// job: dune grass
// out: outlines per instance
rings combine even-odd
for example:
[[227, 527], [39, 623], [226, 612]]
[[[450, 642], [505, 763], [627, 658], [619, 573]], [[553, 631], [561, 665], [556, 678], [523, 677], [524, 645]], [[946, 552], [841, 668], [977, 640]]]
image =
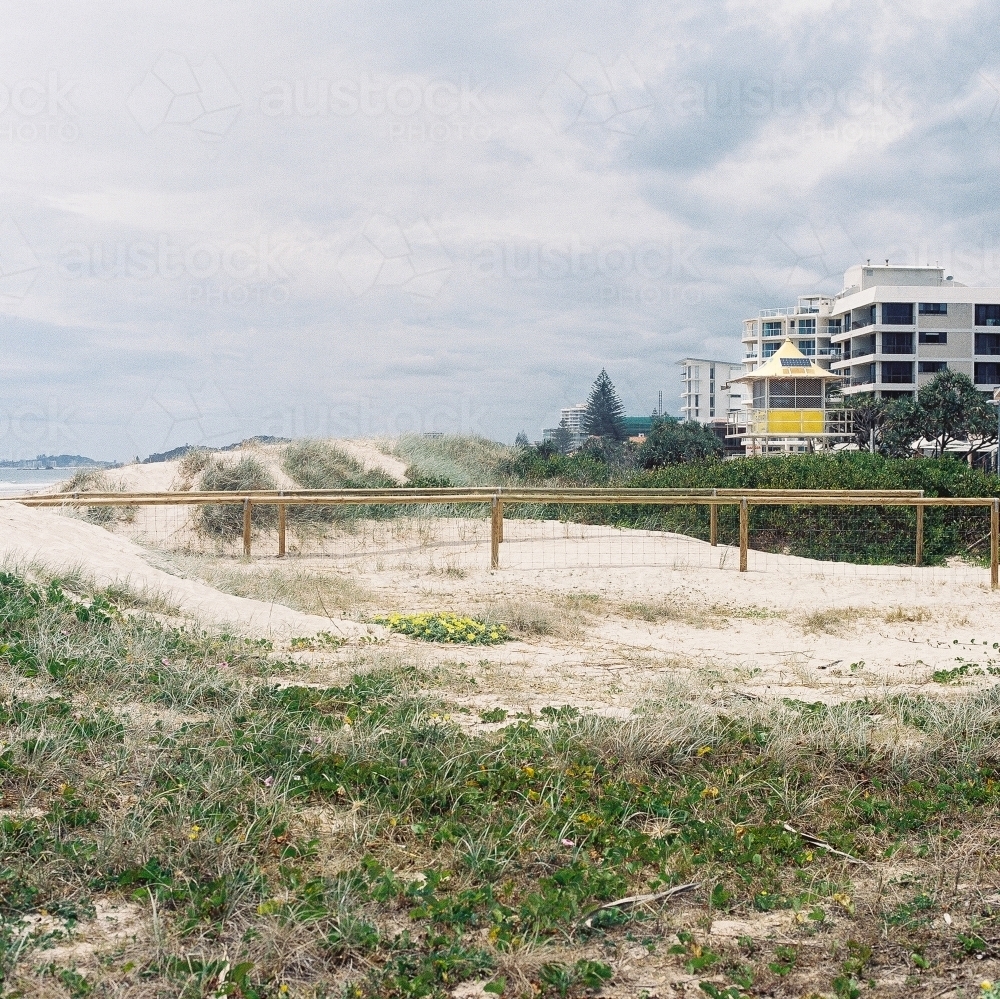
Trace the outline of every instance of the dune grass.
[[[875, 993], [909, 995], [972, 987], [996, 972], [1000, 695], [993, 691], [940, 701], [916, 697], [877, 698], [833, 707], [798, 702], [752, 703], [726, 711], [678, 698], [625, 721], [587, 715], [555, 703], [533, 717], [483, 711], [502, 727], [468, 733], [451, 719], [459, 710], [436, 679], [382, 653], [358, 651], [354, 678], [331, 686], [296, 684], [296, 666], [266, 643], [172, 628], [119, 607], [105, 592], [75, 592], [57, 580], [38, 585], [7, 573], [0, 580], [0, 986], [23, 996], [445, 997], [464, 981], [477, 981], [506, 996], [580, 996], [633, 981], [637, 947], [652, 963], [641, 975], [692, 975], [709, 996], [794, 995], [861, 996], [871, 981], [897, 983]], [[707, 934], [712, 919], [757, 921], [781, 917], [779, 934], [752, 931], [735, 940]], [[134, 913], [129, 935], [101, 946], [93, 913], [110, 908]], [[674, 901], [619, 902], [693, 884]]]
[[305, 613], [320, 616], [355, 615], [375, 605], [373, 594], [359, 581], [346, 573], [298, 568], [293, 565], [279, 567], [255, 565], [231, 565], [211, 557], [174, 555], [164, 566], [168, 571], [179, 571], [197, 577], [220, 591], [236, 596], [277, 603]]
[[[253, 456], [245, 455], [235, 462], [213, 457], [205, 464], [199, 478], [199, 489], [206, 491], [229, 491], [272, 490], [278, 488], [274, 478], [262, 462]], [[205, 533], [227, 540], [243, 535], [243, 506], [239, 505], [202, 506], [199, 510], [200, 524]], [[250, 511], [254, 528], [273, 527], [277, 522], [276, 509], [272, 506], [257, 505]]]
[[502, 484], [498, 468], [511, 451], [506, 445], [473, 435], [447, 435], [440, 438], [429, 438], [418, 435], [403, 435], [394, 444], [392, 453], [408, 463], [408, 479], [418, 484], [432, 484], [459, 486]]
[[282, 454], [282, 469], [304, 488], [315, 489], [358, 488], [391, 488], [398, 485], [395, 479], [379, 469], [366, 470], [360, 462], [328, 442], [320, 440], [304, 439], [288, 445]]

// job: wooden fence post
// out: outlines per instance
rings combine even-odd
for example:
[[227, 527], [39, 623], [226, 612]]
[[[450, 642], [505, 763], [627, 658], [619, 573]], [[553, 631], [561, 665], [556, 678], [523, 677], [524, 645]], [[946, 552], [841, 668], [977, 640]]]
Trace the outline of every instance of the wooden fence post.
[[278, 509], [278, 557], [284, 557], [286, 553], [286, 508], [285, 504], [279, 504]]
[[[718, 507], [716, 503], [710, 503], [710, 544], [713, 548], [717, 546], [718, 530]], [[715, 495], [715, 489], [712, 494]]]
[[243, 517], [243, 542], [244, 556], [249, 558], [251, 554], [251, 545], [252, 503], [249, 498], [245, 498], [244, 502]]
[[991, 508], [991, 588], [995, 590], [1000, 586], [1000, 499], [994, 499]]
[[915, 565], [920, 567], [923, 563], [924, 547], [924, 509], [923, 505], [916, 505], [916, 535], [915, 558]]
[[502, 499], [499, 502], [499, 542], [503, 544], [504, 538], [504, 505]]
[[502, 517], [501, 504], [498, 497], [494, 496], [491, 502], [491, 569], [499, 569], [499, 546], [501, 538]]
[[740, 563], [739, 572], [748, 572], [749, 519], [749, 508], [747, 498], [743, 497], [740, 501], [740, 523], [739, 527], [740, 545]]

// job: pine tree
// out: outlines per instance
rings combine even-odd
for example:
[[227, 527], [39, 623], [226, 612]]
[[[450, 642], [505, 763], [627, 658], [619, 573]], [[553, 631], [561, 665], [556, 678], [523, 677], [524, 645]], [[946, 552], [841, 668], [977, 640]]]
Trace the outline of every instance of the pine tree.
[[524, 430], [518, 432], [513, 445], [518, 448], [525, 448], [530, 446], [530, 442]]
[[552, 438], [552, 442], [560, 453], [565, 455], [569, 453], [572, 448], [573, 440], [572, 434], [564, 417], [561, 421]]
[[588, 398], [586, 411], [583, 418], [583, 430], [590, 435], [617, 441], [625, 440], [626, 432], [624, 420], [625, 409], [606, 371], [603, 368], [592, 387]]

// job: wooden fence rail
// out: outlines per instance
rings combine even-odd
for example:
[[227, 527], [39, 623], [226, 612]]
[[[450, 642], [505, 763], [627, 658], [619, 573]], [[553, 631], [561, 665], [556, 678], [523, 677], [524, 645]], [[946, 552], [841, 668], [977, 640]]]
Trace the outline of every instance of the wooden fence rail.
[[718, 507], [734, 506], [739, 508], [740, 572], [748, 570], [750, 510], [756, 506], [914, 507], [916, 519], [914, 561], [919, 567], [924, 561], [924, 510], [928, 507], [989, 507], [991, 580], [992, 589], [1000, 588], [1000, 499], [989, 497], [927, 497], [919, 490], [658, 489], [506, 487], [398, 488], [376, 489], [278, 490], [125, 493], [121, 492], [76, 492], [0, 498], [0, 503], [17, 503], [30, 507], [48, 508], [240, 505], [243, 509], [243, 552], [249, 558], [252, 551], [252, 509], [257, 505], [277, 507], [279, 557], [286, 554], [286, 511], [289, 506], [357, 506], [390, 505], [432, 506], [481, 505], [490, 509], [491, 527], [490, 568], [499, 569], [505, 507], [512, 505], [709, 506], [709, 544], [718, 545]]

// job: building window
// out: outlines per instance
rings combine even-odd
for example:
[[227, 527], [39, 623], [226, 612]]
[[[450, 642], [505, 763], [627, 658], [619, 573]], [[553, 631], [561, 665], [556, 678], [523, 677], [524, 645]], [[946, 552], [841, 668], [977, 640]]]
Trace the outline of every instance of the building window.
[[[799, 319], [797, 325], [800, 335], [815, 335], [816, 327], [816, 319]], [[795, 322], [793, 321], [792, 325], [795, 326]]]
[[924, 344], [947, 344], [947, 331], [919, 331], [919, 343]]
[[982, 355], [1000, 355], [1000, 334], [987, 334], [975, 333], [975, 353]]
[[975, 307], [975, 326], [1000, 326], [1000, 305], [996, 304], [977, 304]]
[[882, 362], [882, 382], [892, 384], [913, 383], [913, 366], [912, 362], [900, 362]]
[[780, 336], [782, 333], [782, 324], [779, 320], [778, 322], [764, 322], [762, 332], [763, 336], [767, 337], [772, 336]]
[[771, 379], [770, 384], [770, 409], [820, 409], [822, 405], [822, 385], [819, 379]]
[[947, 303], [920, 303], [918, 309], [919, 315], [947, 315], [948, 310]]
[[911, 332], [886, 332], [882, 334], [882, 352], [888, 354], [913, 354], [913, 336]]
[[772, 356], [779, 349], [779, 345], [775, 343], [764, 343], [762, 350], [762, 356], [765, 358]]
[[762, 410], [766, 408], [766, 384], [764, 380], [753, 381], [753, 408]]
[[977, 362], [974, 366], [974, 382], [978, 385], [996, 385], [1000, 384], [1000, 363], [992, 362]]
[[816, 350], [816, 340], [798, 340], [798, 348], [805, 356], [815, 356]]
[[884, 303], [882, 306], [882, 320], [883, 324], [892, 325], [913, 325], [913, 303]]
[[943, 361], [918, 361], [918, 373], [931, 374], [947, 370], [947, 362]]

